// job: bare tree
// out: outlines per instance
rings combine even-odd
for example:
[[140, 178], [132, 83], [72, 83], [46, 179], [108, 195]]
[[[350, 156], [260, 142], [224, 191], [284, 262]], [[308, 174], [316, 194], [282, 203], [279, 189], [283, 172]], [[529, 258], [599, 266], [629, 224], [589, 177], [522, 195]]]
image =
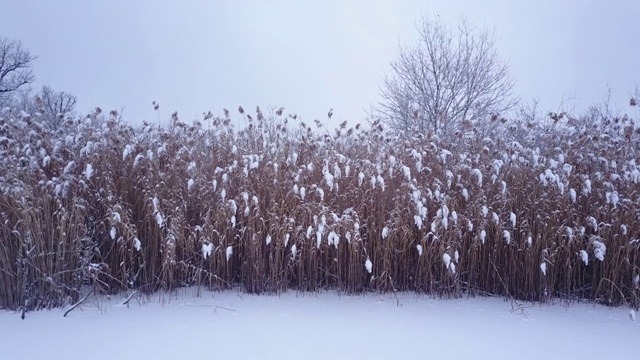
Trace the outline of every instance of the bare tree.
[[7, 106], [24, 111], [29, 114], [34, 114], [39, 113], [43, 116], [45, 123], [53, 129], [57, 129], [63, 121], [65, 116], [69, 115], [73, 115], [77, 102], [77, 97], [70, 93], [62, 91], [57, 91], [48, 86], [43, 86], [40, 91], [34, 92], [31, 88], [23, 89], [14, 92], [4, 100], [0, 98], [0, 107]]
[[9, 93], [0, 93], [0, 107], [10, 107], [18, 110], [22, 110], [29, 114], [33, 114], [38, 111], [38, 110], [34, 101], [34, 97], [33, 92], [31, 88], [25, 88]]
[[44, 114], [52, 118], [60, 118], [69, 113], [74, 112], [77, 99], [75, 95], [62, 91], [56, 91], [48, 86], [43, 86], [39, 94], [36, 95], [36, 103], [40, 103], [41, 107], [44, 111]]
[[419, 39], [418, 45], [400, 48], [398, 57], [391, 65], [391, 72], [385, 76], [380, 87], [381, 102], [374, 108], [374, 116], [378, 116], [392, 129], [398, 131], [415, 131], [424, 132], [431, 131], [441, 134], [452, 134], [466, 125], [480, 125], [494, 114], [502, 113], [512, 108], [517, 103], [512, 96], [514, 81], [509, 73], [507, 63], [501, 60], [495, 48], [496, 42], [495, 32], [473, 27], [463, 17], [455, 30], [439, 20], [424, 16], [418, 25]]
[[31, 69], [32, 62], [37, 58], [27, 50], [22, 48], [22, 42], [0, 37], [0, 94], [11, 93], [34, 81], [34, 76]]
[[53, 129], [58, 129], [67, 115], [75, 110], [77, 99], [75, 95], [62, 91], [56, 91], [48, 86], [43, 86], [39, 92], [35, 93], [28, 85], [35, 80], [31, 67], [33, 62], [36, 58], [27, 50], [23, 48], [21, 42], [0, 37], [0, 108], [6, 106], [25, 111], [30, 114], [40, 113], [44, 117], [45, 123]]

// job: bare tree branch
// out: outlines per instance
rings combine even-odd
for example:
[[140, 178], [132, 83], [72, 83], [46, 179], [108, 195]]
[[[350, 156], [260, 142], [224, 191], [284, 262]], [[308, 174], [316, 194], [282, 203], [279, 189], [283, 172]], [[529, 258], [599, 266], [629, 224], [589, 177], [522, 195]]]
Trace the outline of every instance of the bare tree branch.
[[31, 69], [32, 63], [37, 57], [31, 55], [29, 51], [22, 48], [22, 44], [20, 41], [10, 40], [0, 36], [0, 94], [13, 92], [34, 81], [34, 76]]

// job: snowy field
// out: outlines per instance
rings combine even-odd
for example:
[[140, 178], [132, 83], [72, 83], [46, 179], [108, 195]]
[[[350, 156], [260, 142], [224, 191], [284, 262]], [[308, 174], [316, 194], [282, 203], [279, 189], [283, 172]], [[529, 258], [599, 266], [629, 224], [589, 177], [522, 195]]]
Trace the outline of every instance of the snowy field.
[[640, 359], [640, 323], [631, 321], [628, 309], [579, 304], [569, 306], [524, 304], [520, 307], [511, 302], [492, 298], [437, 300], [411, 294], [399, 294], [399, 307], [394, 297], [385, 295], [339, 296], [334, 293], [308, 294], [287, 293], [281, 296], [256, 296], [232, 292], [208, 293], [195, 297], [190, 290], [179, 294], [132, 300], [129, 307], [120, 304], [123, 300], [114, 298], [88, 302], [63, 318], [63, 309], [28, 313], [25, 321], [15, 312], [0, 311], [0, 358], [8, 360], [19, 359], [158, 359], [432, 359]]

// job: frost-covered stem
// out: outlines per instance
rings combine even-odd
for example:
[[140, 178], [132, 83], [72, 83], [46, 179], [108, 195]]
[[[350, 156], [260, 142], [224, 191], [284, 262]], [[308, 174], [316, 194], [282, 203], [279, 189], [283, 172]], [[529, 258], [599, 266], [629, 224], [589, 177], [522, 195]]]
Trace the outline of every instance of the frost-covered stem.
[[137, 289], [136, 291], [132, 291], [130, 295], [127, 298], [122, 304], [127, 306], [127, 308], [129, 307], [129, 303], [132, 298], [137, 294]]
[[93, 290], [92, 288], [84, 297], [70, 307], [63, 315], [63, 317], [65, 317], [72, 311], [79, 306], [83, 302], [92, 294]]

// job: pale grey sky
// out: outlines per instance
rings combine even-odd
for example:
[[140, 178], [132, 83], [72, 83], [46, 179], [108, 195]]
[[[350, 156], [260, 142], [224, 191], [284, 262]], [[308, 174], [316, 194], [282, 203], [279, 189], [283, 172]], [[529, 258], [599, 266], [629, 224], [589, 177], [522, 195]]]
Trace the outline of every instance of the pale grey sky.
[[499, 37], [498, 50], [509, 63], [517, 84], [516, 93], [525, 98], [539, 97], [546, 109], [557, 109], [565, 98], [575, 98], [575, 106], [581, 108], [603, 99], [608, 84], [614, 89], [614, 101], [619, 109], [627, 112], [628, 94], [640, 81], [640, 0], [597, 0], [510, 0], [354, 1], [343, 0], [305, 1], [87, 0], [0, 0], [0, 36], [18, 39], [39, 58], [35, 66], [36, 86], [47, 84], [56, 89], [73, 92], [79, 99], [79, 109], [83, 114], [98, 105], [107, 110], [125, 108], [125, 117], [134, 124], [144, 120], [158, 121], [150, 102], [158, 100], [164, 122], [176, 109], [184, 120], [190, 120], [209, 110], [220, 115], [223, 107], [236, 110], [239, 104], [253, 111], [258, 104], [263, 108], [284, 106], [287, 112], [298, 112], [305, 120], [324, 119], [329, 108], [334, 108], [335, 120], [362, 121], [365, 115], [363, 108], [377, 100], [378, 84], [395, 55], [399, 43], [408, 44], [416, 41], [415, 21], [426, 11], [454, 24], [463, 14], [475, 25], [495, 28]]

